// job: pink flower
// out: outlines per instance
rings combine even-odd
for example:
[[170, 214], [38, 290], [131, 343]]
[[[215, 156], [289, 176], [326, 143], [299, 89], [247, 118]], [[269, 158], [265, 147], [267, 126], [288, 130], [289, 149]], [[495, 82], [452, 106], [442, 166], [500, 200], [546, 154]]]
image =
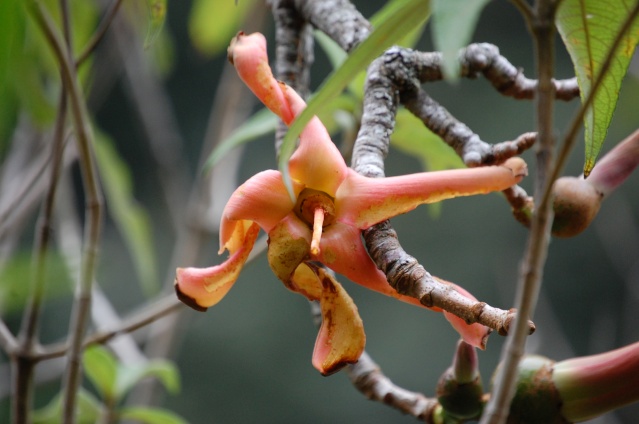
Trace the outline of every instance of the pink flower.
[[[205, 269], [183, 268], [177, 269], [176, 290], [181, 300], [198, 310], [203, 310], [219, 302], [235, 282], [254, 244], [260, 228], [269, 234], [268, 260], [273, 272], [289, 289], [321, 303], [323, 320], [313, 355], [313, 365], [324, 374], [332, 373], [348, 363], [356, 362], [364, 349], [365, 339], [362, 323], [355, 305], [342, 287], [329, 273], [317, 266], [317, 261], [353, 281], [378, 292], [421, 306], [416, 299], [400, 295], [388, 284], [384, 274], [378, 270], [368, 255], [360, 236], [360, 231], [386, 219], [410, 211], [419, 205], [458, 196], [502, 190], [518, 182], [526, 173], [526, 165], [521, 159], [513, 158], [500, 166], [424, 173], [380, 179], [372, 179], [361, 176], [348, 167], [320, 121], [315, 116], [300, 135], [300, 144], [288, 163], [295, 199], [291, 199], [279, 171], [267, 170], [252, 177], [236, 190], [225, 207], [220, 230], [220, 253], [227, 249], [231, 255], [225, 263]], [[289, 126], [305, 107], [305, 103], [294, 90], [274, 78], [268, 63], [265, 38], [260, 34], [245, 35], [240, 32], [229, 48], [229, 57], [239, 75], [263, 103]], [[445, 312], [446, 317], [470, 345], [483, 347], [489, 330], [478, 324], [468, 325], [461, 319]], [[456, 287], [463, 294], [473, 297], [462, 289]]]

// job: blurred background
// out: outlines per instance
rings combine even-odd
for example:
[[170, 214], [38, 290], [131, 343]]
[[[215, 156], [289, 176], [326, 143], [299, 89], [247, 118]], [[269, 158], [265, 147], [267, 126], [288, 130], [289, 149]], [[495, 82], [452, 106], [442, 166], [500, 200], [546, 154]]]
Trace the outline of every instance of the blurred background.
[[[209, 175], [201, 168], [215, 145], [261, 107], [241, 85], [226, 60], [226, 45], [234, 32], [259, 30], [273, 40], [273, 19], [261, 1], [169, 1], [166, 24], [150, 48], [144, 49], [147, 21], [134, 2], [125, 2], [110, 31], [82, 71], [92, 119], [103, 149], [110, 152], [130, 185], [128, 204], [140, 217], [128, 228], [117, 217], [122, 205], [108, 195], [97, 279], [100, 289], [122, 318], [170, 290], [176, 266], [219, 264], [217, 233], [220, 209], [236, 185], [261, 170], [277, 168], [271, 133], [229, 153]], [[316, 333], [307, 301], [283, 288], [261, 255], [250, 263], [224, 301], [202, 314], [187, 308], [133, 334], [143, 349], [131, 354], [174, 359], [182, 379], [179, 394], [137, 389], [127, 401], [142, 405], [151, 399], [192, 423], [283, 422], [414, 422], [412, 418], [367, 399], [353, 388], [344, 372], [323, 378], [310, 364]], [[527, 350], [558, 360], [601, 352], [639, 341], [639, 176], [635, 174], [605, 202], [593, 225], [575, 239], [552, 239], [541, 296], [534, 320], [538, 330], [528, 341]], [[403, 247], [433, 274], [457, 283], [491, 305], [506, 309], [513, 306], [518, 270], [528, 231], [512, 218], [509, 205], [499, 194], [443, 201], [440, 209], [425, 207], [392, 220]], [[438, 377], [450, 364], [458, 336], [441, 315], [405, 305], [340, 279], [358, 306], [367, 333], [367, 350], [389, 378], [404, 388], [433, 396]], [[501, 96], [483, 79], [432, 83], [424, 89], [489, 143], [510, 140], [534, 128], [533, 104]], [[2, 234], [0, 313], [14, 333], [19, 327], [24, 298], [19, 288], [25, 287], [41, 193], [15, 216], [3, 215], [13, 230]], [[9, 161], [19, 145], [29, 145], [26, 158], [38, 158], [48, 141], [57, 91], [53, 82], [44, 91], [42, 116], [17, 111], [23, 94], [2, 119], [2, 206], [23, 200]], [[495, 43], [506, 58], [534, 78], [532, 43], [519, 12], [507, 1], [492, 1], [483, 11], [472, 41]], [[51, 267], [50, 284], [40, 331], [42, 343], [58, 342], [66, 334], [71, 304], [70, 279], [61, 259]], [[638, 128], [639, 63], [631, 64], [603, 152]], [[42, 362], [37, 369], [36, 407], [44, 407], [59, 390], [60, 363]], [[78, 167], [71, 158], [66, 169], [71, 189], [62, 191], [58, 216], [83, 213]], [[487, 388], [505, 339], [493, 333], [485, 351], [479, 353], [483, 382]], [[394, 148], [387, 159], [387, 175], [423, 171], [421, 161]], [[8, 422], [9, 404], [8, 357], [0, 352], [0, 422]], [[595, 420], [599, 423], [634, 423], [639, 412], [636, 404]], [[578, 104], [557, 103], [556, 127], [559, 138], [568, 126]], [[318, 45], [311, 81], [315, 89], [332, 69]], [[92, 28], [108, 1], [74, 6]], [[557, 47], [557, 78], [572, 77], [572, 65], [558, 38]], [[579, 142], [564, 173], [579, 176], [583, 162], [583, 144]], [[384, 5], [384, 1], [353, 1], [368, 18]], [[434, 49], [428, 26], [416, 46], [421, 50]], [[141, 238], [143, 246], [132, 250], [130, 236]], [[530, 192], [534, 173], [522, 185]], [[59, 226], [55, 234], [60, 244], [65, 234]], [[533, 171], [533, 152], [524, 155]]]

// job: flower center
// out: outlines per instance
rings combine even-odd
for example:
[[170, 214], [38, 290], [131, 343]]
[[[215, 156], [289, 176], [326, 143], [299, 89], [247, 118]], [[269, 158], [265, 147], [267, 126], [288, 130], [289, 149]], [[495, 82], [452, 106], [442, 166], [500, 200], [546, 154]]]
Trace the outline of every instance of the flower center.
[[320, 253], [320, 242], [323, 228], [332, 224], [335, 220], [335, 211], [334, 198], [324, 192], [308, 188], [305, 188], [299, 195], [294, 210], [296, 215], [303, 221], [309, 225], [313, 232], [311, 243], [311, 254], [315, 256]]

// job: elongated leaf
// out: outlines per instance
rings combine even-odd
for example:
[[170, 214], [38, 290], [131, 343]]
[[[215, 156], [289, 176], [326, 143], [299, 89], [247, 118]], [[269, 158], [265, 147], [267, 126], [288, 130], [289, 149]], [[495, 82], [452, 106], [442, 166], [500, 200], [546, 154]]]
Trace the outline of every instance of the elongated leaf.
[[127, 165], [121, 160], [112, 143], [102, 134], [96, 134], [96, 154], [102, 181], [104, 186], [107, 205], [119, 231], [123, 238], [129, 251], [144, 292], [148, 295], [154, 294], [158, 287], [157, 267], [155, 259], [153, 238], [148, 216], [145, 211], [134, 198], [131, 175]]
[[208, 172], [219, 160], [231, 150], [236, 147], [247, 143], [267, 134], [275, 131], [277, 124], [277, 117], [269, 110], [264, 108], [253, 115], [245, 122], [217, 145], [204, 165], [204, 172]]
[[290, 127], [282, 143], [278, 165], [290, 193], [292, 193], [292, 185], [288, 169], [288, 162], [295, 148], [296, 141], [303, 129], [312, 117], [320, 113], [328, 104], [329, 100], [339, 95], [342, 91], [357, 74], [364, 69], [387, 48], [402, 38], [406, 33], [423, 24], [430, 14], [430, 2], [423, 0], [404, 0], [389, 3], [386, 7], [391, 9], [387, 16], [365, 41], [358, 46], [341, 66], [332, 73], [322, 84], [319, 90], [311, 99], [306, 108], [297, 118]]
[[129, 407], [121, 410], [119, 414], [121, 420], [131, 420], [148, 424], [188, 424], [187, 421], [172, 412], [163, 409], [142, 407]]
[[179, 373], [175, 365], [171, 362], [163, 360], [152, 360], [150, 362], [136, 366], [122, 366], [118, 369], [116, 389], [117, 398], [122, 399], [128, 392], [133, 387], [142, 380], [148, 377], [155, 377], [162, 383], [169, 392], [176, 393], [179, 391], [180, 385]]
[[[347, 54], [338, 44], [322, 31], [316, 30], [314, 34], [316, 40], [327, 56], [334, 70], [342, 65], [344, 61], [348, 58]], [[412, 48], [422, 35], [424, 27], [421, 25], [408, 32], [398, 40], [394, 44], [404, 47]], [[363, 97], [363, 91], [366, 75], [364, 68], [348, 85], [349, 91], [361, 100]], [[382, 23], [389, 15], [393, 11], [392, 7], [387, 7], [382, 9], [370, 18], [371, 26], [375, 27]], [[400, 2], [405, 0], [391, 0], [390, 4]]]
[[[556, 16], [556, 24], [573, 62], [581, 93], [582, 101], [589, 96], [593, 84], [599, 74], [603, 63], [610, 50], [614, 47], [613, 43], [623, 24], [637, 5], [637, 0], [563, 0]], [[636, 19], [617, 49], [609, 70], [590, 108], [585, 115], [585, 152], [584, 175], [588, 175], [592, 169], [603, 143], [618, 100], [618, 95], [631, 58], [639, 41], [639, 20]]]
[[487, 4], [489, 0], [432, 0], [432, 35], [435, 48], [443, 54], [443, 65], [444, 76], [451, 81], [457, 81], [459, 74], [459, 63], [457, 59], [458, 51], [468, 44], [475, 29], [480, 13]]
[[87, 347], [83, 355], [83, 365], [86, 375], [104, 399], [114, 399], [115, 394], [117, 371], [118, 365], [114, 356], [105, 348], [98, 345]]

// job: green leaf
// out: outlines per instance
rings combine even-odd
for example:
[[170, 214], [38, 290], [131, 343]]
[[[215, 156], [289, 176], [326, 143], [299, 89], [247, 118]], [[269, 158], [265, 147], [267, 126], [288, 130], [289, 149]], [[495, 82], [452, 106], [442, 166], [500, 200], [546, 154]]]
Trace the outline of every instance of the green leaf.
[[148, 27], [147, 34], [145, 39], [144, 46], [146, 48], [150, 47], [155, 41], [162, 30], [166, 19], [167, 5], [167, 0], [147, 0], [147, 5], [149, 13]]
[[241, 29], [240, 26], [245, 16], [254, 6], [255, 0], [242, 0], [238, 1], [230, 0], [194, 0], [189, 18], [188, 27], [191, 40], [195, 47], [202, 53], [208, 56], [212, 56], [217, 54], [226, 49], [231, 38]]
[[[383, 8], [378, 11], [370, 18], [370, 22], [373, 28], [375, 28], [379, 26], [393, 14], [396, 7], [402, 7], [402, 3], [405, 3], [405, 0], [390, 0]], [[393, 44], [409, 48], [413, 48], [421, 36], [423, 32], [425, 25], [418, 25], [409, 30], [407, 29], [401, 37], [396, 41]], [[424, 0], [428, 8], [424, 17], [424, 23], [430, 17], [431, 13], [430, 0]]]
[[[572, 59], [581, 93], [582, 102], [589, 96], [592, 87], [599, 75], [604, 60], [613, 47], [614, 41], [624, 22], [628, 19], [630, 11], [637, 6], [637, 0], [563, 0], [556, 15], [556, 23], [560, 34]], [[617, 103], [619, 92], [631, 58], [639, 41], [639, 20], [635, 19], [634, 23], [626, 33], [616, 51], [611, 66], [594, 98], [594, 101], [584, 117], [585, 129], [585, 152], [584, 175], [588, 175], [592, 169], [602, 146]]]
[[204, 172], [210, 171], [221, 158], [234, 148], [255, 140], [262, 136], [275, 131], [277, 125], [278, 119], [270, 110], [263, 108], [250, 117], [250, 118], [217, 145], [207, 160], [204, 166]]
[[188, 424], [187, 421], [172, 412], [162, 409], [157, 408], [135, 407], [127, 407], [129, 408], [124, 408], [120, 411], [119, 416], [121, 420], [131, 420], [148, 424]]
[[176, 366], [172, 362], [164, 360], [152, 360], [147, 363], [135, 366], [121, 366], [118, 370], [116, 388], [116, 395], [118, 399], [122, 399], [128, 392], [131, 389], [142, 380], [149, 377], [155, 377], [162, 383], [169, 392], [176, 393], [180, 390], [180, 382], [179, 373]]
[[386, 7], [390, 9], [387, 16], [372, 32], [366, 40], [356, 47], [343, 64], [330, 75], [322, 84], [319, 90], [310, 100], [307, 106], [291, 125], [283, 141], [278, 162], [278, 166], [283, 175], [283, 179], [290, 193], [292, 193], [292, 184], [288, 169], [288, 162], [295, 148], [297, 138], [312, 117], [319, 114], [328, 105], [330, 100], [339, 95], [342, 91], [357, 74], [364, 69], [387, 48], [398, 41], [408, 32], [423, 24], [429, 15], [429, 2], [424, 0], [401, 0], [389, 3]]
[[[28, 250], [18, 252], [6, 261], [0, 269], [0, 315], [16, 313], [24, 307], [31, 293], [29, 281], [33, 278], [33, 263], [32, 252]], [[46, 272], [46, 282], [45, 299], [50, 300], [68, 296], [72, 293], [70, 289], [72, 285], [64, 259], [55, 251], [50, 251], [47, 255]]]
[[103, 398], [103, 399], [115, 400], [116, 392], [115, 393], [118, 364], [114, 356], [104, 347], [98, 345], [94, 345], [85, 349], [83, 356], [83, 365], [86, 375]]
[[9, 140], [11, 130], [17, 118], [17, 97], [15, 91], [15, 86], [11, 80], [13, 75], [12, 68], [16, 58], [19, 56], [19, 49], [22, 44], [24, 35], [25, 15], [24, 9], [18, 0], [7, 0], [0, 2], [0, 28], [3, 28], [3, 34], [0, 38], [0, 108], [3, 112], [0, 115], [0, 157], [2, 157], [6, 147], [5, 143]]
[[444, 76], [450, 81], [456, 81], [459, 76], [459, 63], [457, 59], [458, 53], [460, 49], [468, 44], [474, 31], [481, 12], [489, 0], [433, 0], [432, 7], [432, 25], [431, 29], [435, 49], [443, 53], [443, 66]]
[[158, 290], [158, 280], [152, 231], [147, 213], [134, 198], [131, 174], [126, 164], [120, 158], [111, 141], [103, 134], [96, 133], [96, 155], [108, 208], [120, 233], [124, 240], [129, 251], [144, 292], [149, 296]]
[[[77, 424], [95, 424], [99, 419], [101, 411], [101, 404], [93, 395], [84, 389], [80, 388], [77, 395], [76, 412], [76, 420]], [[57, 394], [48, 405], [32, 413], [32, 424], [58, 424], [61, 422], [62, 410], [62, 394]]]

